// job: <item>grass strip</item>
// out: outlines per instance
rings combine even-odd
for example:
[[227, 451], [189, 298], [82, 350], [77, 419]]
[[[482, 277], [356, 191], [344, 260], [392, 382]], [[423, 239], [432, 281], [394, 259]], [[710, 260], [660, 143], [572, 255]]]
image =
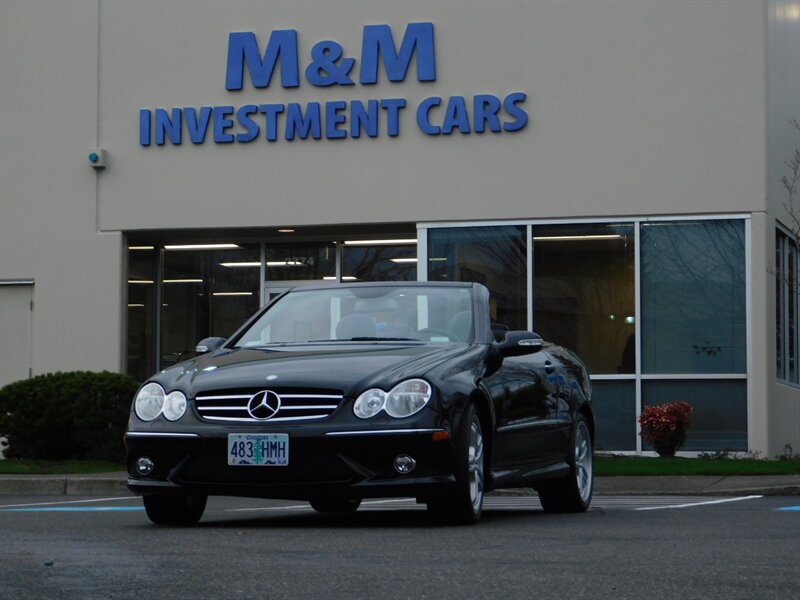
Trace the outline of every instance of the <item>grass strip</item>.
[[764, 460], [741, 458], [688, 458], [676, 457], [670, 458], [630, 456], [596, 456], [595, 461], [595, 474], [599, 476], [683, 476], [700, 475], [723, 476], [782, 475], [800, 474], [800, 460]]
[[30, 475], [39, 474], [48, 474], [53, 475], [70, 474], [79, 475], [109, 472], [118, 472], [126, 470], [124, 465], [107, 461], [93, 461], [77, 460], [55, 461], [24, 459], [7, 459], [0, 461], [0, 474]]
[[[719, 476], [782, 475], [800, 475], [800, 460], [764, 460], [741, 458], [660, 458], [633, 456], [596, 456], [594, 468], [596, 476], [680, 476], [703, 475]], [[107, 461], [84, 461], [80, 460], [58, 461], [9, 459], [0, 461], [0, 474], [49, 474], [53, 475], [68, 474], [78, 475], [125, 471], [125, 465]]]

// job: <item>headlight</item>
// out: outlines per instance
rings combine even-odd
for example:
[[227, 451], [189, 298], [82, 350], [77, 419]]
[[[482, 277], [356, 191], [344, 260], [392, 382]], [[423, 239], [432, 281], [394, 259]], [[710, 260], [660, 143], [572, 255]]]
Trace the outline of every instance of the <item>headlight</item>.
[[379, 413], [384, 408], [385, 398], [385, 392], [379, 389], [370, 389], [360, 395], [357, 399], [354, 405], [354, 414], [358, 417], [364, 419], [372, 417]]
[[401, 383], [393, 388], [386, 398], [384, 409], [390, 417], [401, 418], [410, 416], [416, 413], [426, 405], [431, 396], [431, 387], [426, 381], [418, 379], [413, 379]]
[[180, 419], [184, 414], [186, 410], [187, 402], [185, 395], [179, 391], [173, 391], [165, 397], [163, 405], [163, 413], [166, 419], [173, 421]]
[[431, 396], [431, 387], [426, 381], [419, 379], [412, 379], [399, 384], [387, 393], [382, 390], [375, 388], [363, 392], [355, 401], [353, 410], [356, 416], [363, 419], [370, 418], [378, 414], [381, 410], [385, 410], [388, 415], [394, 418], [404, 418], [415, 414], [427, 404]]
[[135, 399], [134, 406], [136, 414], [142, 421], [151, 421], [157, 418], [161, 412], [163, 407], [165, 396], [164, 390], [160, 385], [153, 383], [149, 383], [142, 388], [138, 393]]

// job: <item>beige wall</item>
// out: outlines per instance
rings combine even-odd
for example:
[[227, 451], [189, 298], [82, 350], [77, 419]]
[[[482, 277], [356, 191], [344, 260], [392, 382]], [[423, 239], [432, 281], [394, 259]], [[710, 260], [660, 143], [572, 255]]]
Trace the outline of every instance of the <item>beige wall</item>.
[[[781, 182], [781, 177], [791, 177], [791, 172], [785, 164], [800, 147], [800, 132], [790, 124], [790, 120], [800, 120], [800, 6], [796, 1], [782, 0], [770, 0], [767, 6], [767, 190], [769, 217], [764, 219], [764, 261], [754, 261], [753, 277], [765, 279], [765, 288], [754, 287], [754, 298], [765, 298], [765, 307], [755, 304], [753, 312], [754, 316], [765, 315], [763, 372], [761, 368], [762, 361], [756, 358], [757, 364], [753, 371], [755, 394], [752, 403], [757, 406], [764, 400], [766, 405], [768, 440], [766, 454], [771, 457], [783, 452], [785, 444], [791, 444], [795, 453], [800, 452], [800, 387], [776, 381], [775, 346], [776, 303], [775, 294], [774, 254], [776, 220], [797, 233], [797, 228], [792, 226], [793, 216], [800, 217], [800, 204], [796, 204], [787, 212], [788, 192]], [[756, 346], [752, 355], [757, 358], [760, 350]], [[756, 384], [762, 380], [767, 384], [763, 387]], [[800, 192], [795, 200], [800, 203]]]
[[[112, 163], [100, 180], [100, 221], [102, 230], [331, 223], [651, 214], [695, 212], [746, 212], [764, 209], [764, 5], [759, 2], [325, 2], [208, 2], [191, 11], [178, 2], [103, 2], [101, 13], [101, 143], [109, 149]], [[403, 84], [317, 88], [302, 79], [299, 89], [245, 87], [240, 94], [224, 90], [228, 33], [235, 31], [255, 31], [263, 48], [272, 29], [291, 28], [298, 30], [302, 73], [312, 44], [325, 39], [337, 40], [351, 56], [359, 57], [364, 24], [389, 23], [397, 40], [412, 21], [431, 21], [435, 25], [437, 82], [417, 83], [413, 66]], [[245, 144], [139, 147], [137, 136], [139, 108], [259, 104], [396, 97], [409, 99], [398, 138], [256, 142]], [[417, 130], [414, 109], [424, 97], [493, 93], [502, 97], [513, 91], [527, 92], [528, 128], [517, 133], [429, 137]]]
[[[46, 1], [0, 0], [0, 279], [34, 279], [33, 370], [122, 369], [124, 290], [123, 230], [258, 227], [312, 224], [561, 218], [709, 213], [753, 213], [753, 251], [751, 448], [782, 445], [784, 415], [796, 415], [798, 390], [776, 391], [772, 356], [774, 305], [770, 283], [758, 264], [769, 264], [772, 220], [778, 210], [774, 166], [783, 160], [784, 140], [772, 130], [794, 98], [767, 105], [781, 89], [767, 86], [767, 47], [776, 56], [791, 55], [795, 36], [764, 38], [765, 29], [778, 23], [781, 2], [635, 1], [360, 2], [355, 0], [308, 2]], [[432, 21], [435, 27], [437, 82], [417, 83], [413, 65], [404, 83], [317, 88], [302, 80], [299, 89], [224, 90], [228, 33], [254, 31], [263, 47], [272, 29], [297, 29], [303, 71], [311, 45], [326, 38], [342, 43], [348, 56], [359, 58], [363, 25], [387, 22], [398, 41], [409, 22]], [[374, 98], [407, 98], [399, 137], [240, 143], [141, 147], [138, 142], [138, 112], [140, 108], [259, 104]], [[528, 128], [516, 133], [429, 137], [417, 130], [414, 109], [424, 97], [490, 93], [502, 97], [515, 90], [527, 93]], [[86, 152], [97, 144], [109, 150], [109, 167], [100, 173], [87, 165]], [[771, 61], [773, 84], [792, 62]], [[0, 356], [13, 351], [14, 341], [0, 335]], [[769, 392], [769, 407], [760, 399]]]
[[[120, 233], [98, 233], [96, 225], [96, 172], [86, 164], [87, 150], [97, 142], [97, 1], [27, 2], [0, 1], [0, 171], [0, 279], [35, 279], [32, 331], [32, 373], [79, 369], [121, 369], [122, 294]], [[13, 336], [2, 335], [0, 339], [0, 357], [18, 350]]]

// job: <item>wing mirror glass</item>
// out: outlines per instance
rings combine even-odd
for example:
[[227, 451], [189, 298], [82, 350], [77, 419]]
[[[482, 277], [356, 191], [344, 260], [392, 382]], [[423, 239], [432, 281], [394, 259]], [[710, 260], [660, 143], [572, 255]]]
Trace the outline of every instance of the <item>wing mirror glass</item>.
[[219, 337], [209, 337], [200, 341], [197, 345], [195, 351], [202, 354], [214, 351], [220, 347], [225, 343], [226, 339]]
[[501, 341], [494, 344], [495, 348], [501, 357], [519, 356], [536, 353], [544, 347], [545, 342], [538, 334], [527, 331], [509, 331]]

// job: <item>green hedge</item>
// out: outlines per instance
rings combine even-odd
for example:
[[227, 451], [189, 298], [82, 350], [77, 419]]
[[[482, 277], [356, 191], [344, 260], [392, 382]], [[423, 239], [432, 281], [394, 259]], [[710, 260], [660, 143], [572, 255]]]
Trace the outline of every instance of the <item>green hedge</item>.
[[68, 459], [100, 459], [123, 462], [124, 458], [123, 434], [126, 428], [131, 402], [139, 384], [129, 376], [105, 371], [101, 372], [81, 372], [53, 373], [15, 382], [0, 389], [0, 433], [8, 438], [9, 446], [5, 453], [8, 458], [63, 460]]

